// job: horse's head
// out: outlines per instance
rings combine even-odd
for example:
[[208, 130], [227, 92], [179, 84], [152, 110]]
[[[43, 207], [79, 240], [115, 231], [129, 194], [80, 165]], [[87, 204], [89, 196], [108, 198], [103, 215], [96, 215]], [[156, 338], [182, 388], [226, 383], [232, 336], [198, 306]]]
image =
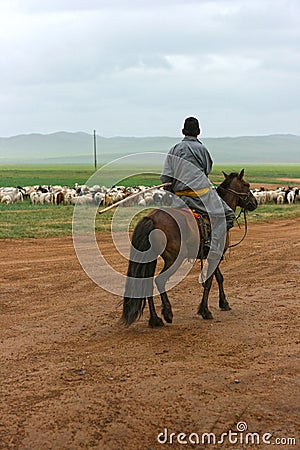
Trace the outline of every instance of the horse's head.
[[252, 211], [257, 208], [257, 202], [255, 198], [250, 189], [250, 185], [244, 178], [244, 169], [242, 169], [240, 173], [231, 173], [228, 175], [224, 172], [223, 172], [225, 179], [217, 189], [217, 191], [222, 198], [227, 202], [230, 207], [235, 210], [237, 206], [238, 206], [246, 210]]

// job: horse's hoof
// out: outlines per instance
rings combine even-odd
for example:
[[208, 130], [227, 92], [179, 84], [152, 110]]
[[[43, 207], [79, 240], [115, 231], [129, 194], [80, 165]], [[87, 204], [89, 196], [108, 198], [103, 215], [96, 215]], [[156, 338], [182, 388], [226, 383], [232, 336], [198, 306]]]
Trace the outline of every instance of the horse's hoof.
[[228, 302], [225, 303], [221, 305], [220, 304], [220, 309], [223, 311], [227, 311], [231, 310], [231, 308]]
[[164, 311], [163, 309], [162, 314], [164, 318], [167, 323], [171, 324], [173, 320], [173, 314], [171, 310]]
[[154, 318], [150, 318], [149, 321], [149, 325], [151, 328], [160, 327], [164, 326], [164, 324], [162, 319], [158, 317]]
[[213, 318], [213, 316], [211, 312], [210, 311], [206, 311], [206, 312], [199, 313], [202, 315], [203, 319], [208, 320], [212, 320]]
[[173, 319], [173, 315], [171, 316], [165, 316], [164, 314], [164, 318], [167, 323], [172, 324]]

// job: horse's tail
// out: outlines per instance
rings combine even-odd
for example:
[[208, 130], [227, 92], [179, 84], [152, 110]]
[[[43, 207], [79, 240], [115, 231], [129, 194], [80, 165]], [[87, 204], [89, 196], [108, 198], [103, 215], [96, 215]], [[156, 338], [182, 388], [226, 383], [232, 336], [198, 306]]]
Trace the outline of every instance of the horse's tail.
[[[149, 238], [150, 233], [154, 230], [154, 223], [150, 217], [144, 217], [139, 221], [134, 230], [132, 238], [132, 244], [131, 249], [123, 302], [123, 312], [121, 320], [127, 327], [135, 321], [139, 319], [143, 312], [146, 302], [146, 298], [153, 295], [153, 280], [158, 256], [152, 248]], [[144, 257], [140, 252], [145, 252]]]

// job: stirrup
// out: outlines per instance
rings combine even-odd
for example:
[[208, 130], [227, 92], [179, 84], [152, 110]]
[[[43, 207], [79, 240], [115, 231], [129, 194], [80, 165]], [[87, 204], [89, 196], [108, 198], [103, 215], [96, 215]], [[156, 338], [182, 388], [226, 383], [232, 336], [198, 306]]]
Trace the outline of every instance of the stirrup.
[[203, 241], [203, 246], [208, 249], [210, 249], [211, 245], [211, 241], [209, 237], [204, 240]]
[[209, 244], [210, 242], [211, 227], [210, 224], [209, 219], [204, 216], [199, 214], [197, 218], [197, 221], [201, 236], [204, 242], [204, 244]]

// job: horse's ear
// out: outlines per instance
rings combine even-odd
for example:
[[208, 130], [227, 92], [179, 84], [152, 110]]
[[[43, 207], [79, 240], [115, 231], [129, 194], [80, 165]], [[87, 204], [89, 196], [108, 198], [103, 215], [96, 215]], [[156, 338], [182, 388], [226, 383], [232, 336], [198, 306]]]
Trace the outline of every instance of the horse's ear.
[[223, 170], [222, 172], [226, 180], [227, 176], [228, 178], [228, 174], [226, 174]]
[[242, 169], [238, 177], [241, 181], [242, 180], [244, 176], [244, 169]]

